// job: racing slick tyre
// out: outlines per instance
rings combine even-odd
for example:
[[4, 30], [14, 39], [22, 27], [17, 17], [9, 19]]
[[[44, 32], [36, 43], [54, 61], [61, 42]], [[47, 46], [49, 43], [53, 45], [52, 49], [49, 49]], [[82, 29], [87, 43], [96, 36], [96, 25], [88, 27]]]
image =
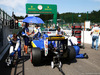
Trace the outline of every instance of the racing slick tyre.
[[32, 48], [32, 59], [31, 57], [33, 65], [36, 66], [40, 65], [41, 61], [41, 52], [40, 48]]
[[68, 46], [68, 59], [70, 60], [74, 60], [76, 58], [76, 54], [75, 50], [73, 46]]

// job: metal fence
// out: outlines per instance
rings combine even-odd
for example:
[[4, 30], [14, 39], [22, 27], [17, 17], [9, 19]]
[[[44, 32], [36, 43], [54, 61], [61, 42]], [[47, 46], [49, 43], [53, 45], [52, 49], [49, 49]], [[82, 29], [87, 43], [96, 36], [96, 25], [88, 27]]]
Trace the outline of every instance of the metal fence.
[[9, 20], [13, 18], [12, 17], [8, 15], [5, 11], [0, 8], [0, 19], [1, 19], [3, 24], [5, 25], [9, 25]]
[[5, 11], [0, 8], [0, 54], [2, 52], [7, 45], [8, 44], [7, 37], [10, 33], [11, 35], [11, 31], [9, 27], [10, 25], [10, 19], [12, 19], [12, 17], [8, 15]]
[[16, 34], [21, 30], [23, 29], [21, 28], [17, 29], [13, 28], [15, 29], [10, 29], [10, 20], [13, 19], [12, 17], [8, 15], [5, 11], [0, 8], [0, 61], [4, 55], [8, 50], [9, 46], [10, 46], [7, 39], [7, 36], [10, 34], [16, 33]]

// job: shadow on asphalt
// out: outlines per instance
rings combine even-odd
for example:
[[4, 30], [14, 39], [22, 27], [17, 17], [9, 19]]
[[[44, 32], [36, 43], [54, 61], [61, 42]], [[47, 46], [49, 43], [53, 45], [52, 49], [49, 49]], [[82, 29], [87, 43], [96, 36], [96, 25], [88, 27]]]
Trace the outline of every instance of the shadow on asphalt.
[[12, 67], [7, 67], [5, 61], [6, 57], [7, 59], [8, 53], [8, 51], [4, 56], [2, 60], [0, 62], [0, 75], [11, 75], [11, 73]]
[[[12, 67], [8, 67], [5, 62], [5, 61], [7, 57], [9, 52], [7, 52], [4, 56], [2, 60], [0, 62], [0, 75], [25, 75], [24, 72], [25, 72], [24, 69], [24, 62], [25, 62], [30, 59], [30, 54], [24, 55], [24, 52], [21, 53], [23, 54], [21, 59], [17, 59], [16, 61], [16, 65]], [[21, 69], [18, 73], [17, 71], [20, 67]], [[22, 64], [21, 65], [21, 66], [18, 65]], [[13, 73], [12, 71], [13, 69]]]
[[[70, 64], [78, 62], [77, 61], [77, 59], [72, 60], [64, 59], [59, 60], [63, 63], [62, 64], [70, 65]], [[51, 59], [49, 60], [48, 58], [47, 60], [43, 60], [40, 65], [34, 67], [40, 67], [41, 65], [41, 67], [45, 65], [46, 66], [51, 66]], [[33, 66], [34, 66], [34, 65], [33, 64]]]
[[[5, 56], [4, 56], [3, 60], [0, 62], [0, 75], [20, 75], [21, 74], [21, 75], [25, 75], [25, 71], [24, 70], [25, 67], [24, 67], [24, 62], [25, 62], [30, 59], [30, 54], [24, 54], [24, 52], [22, 52], [22, 58], [19, 60], [16, 61], [16, 64], [15, 67], [8, 67], [6, 66], [5, 59], [6, 59], [6, 57], [7, 57], [8, 53], [7, 54], [5, 54]], [[48, 59], [48, 60], [43, 60], [39, 66], [35, 66], [35, 67], [40, 67], [40, 66], [42, 67], [43, 66], [45, 65], [45, 66], [51, 66], [51, 60]], [[68, 65], [72, 64], [72, 63], [76, 63], [77, 62], [77, 60], [73, 60], [73, 61], [67, 60], [67, 59], [61, 59], [62, 64], [67, 64]], [[18, 69], [21, 68], [21, 70], [20, 71], [17, 71]], [[12, 69], [14, 68], [14, 70], [13, 70], [14, 72], [12, 73]], [[31, 62], [31, 61], [30, 61]], [[21, 64], [21, 65], [20, 64]], [[19, 65], [20, 65], [20, 66]]]
[[[17, 65], [15, 65], [15, 68], [14, 75], [21, 75], [19, 74], [24, 75], [25, 75], [24, 67], [25, 69], [24, 65], [24, 61], [25, 62], [30, 59], [30, 55], [29, 54], [25, 55], [24, 56], [24, 52], [22, 52], [22, 56], [21, 59], [17, 60]], [[18, 72], [17, 73], [17, 69], [18, 69], [21, 68], [23, 69]], [[22, 66], [18, 66], [21, 64], [22, 64]]]

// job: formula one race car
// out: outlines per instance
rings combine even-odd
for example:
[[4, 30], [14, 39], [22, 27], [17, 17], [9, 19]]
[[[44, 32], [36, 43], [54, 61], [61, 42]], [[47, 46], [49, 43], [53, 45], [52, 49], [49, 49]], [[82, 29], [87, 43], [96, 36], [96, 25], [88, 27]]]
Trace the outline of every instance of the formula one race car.
[[62, 65], [62, 64], [60, 60], [61, 59], [65, 58], [66, 59], [74, 60], [76, 56], [76, 54], [75, 50], [73, 46], [68, 46], [68, 38], [66, 38], [63, 36], [51, 36], [47, 37], [49, 36], [45, 34], [42, 36], [43, 37], [37, 40], [32, 40], [31, 43], [32, 47], [31, 50], [31, 54], [30, 55], [32, 56], [30, 56], [32, 64], [35, 65], [40, 65], [42, 60], [45, 59], [50, 59], [51, 61], [51, 67], [54, 68], [57, 64], [60, 68]]

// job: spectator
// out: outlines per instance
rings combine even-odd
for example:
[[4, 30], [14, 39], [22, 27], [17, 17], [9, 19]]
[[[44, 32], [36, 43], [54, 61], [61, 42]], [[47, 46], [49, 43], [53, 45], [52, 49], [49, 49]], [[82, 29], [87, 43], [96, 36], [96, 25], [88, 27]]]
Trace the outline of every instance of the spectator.
[[[100, 25], [99, 25], [99, 30], [100, 30]], [[99, 47], [100, 47], [100, 42], [99, 42]], [[99, 37], [100, 38], [100, 37]], [[99, 39], [100, 40], [100, 39]]]
[[100, 32], [100, 30], [97, 24], [95, 24], [95, 26], [92, 30], [90, 35], [92, 35], [92, 47], [90, 48], [94, 49], [94, 42], [96, 41], [96, 48], [95, 49], [98, 50], [98, 43]]

